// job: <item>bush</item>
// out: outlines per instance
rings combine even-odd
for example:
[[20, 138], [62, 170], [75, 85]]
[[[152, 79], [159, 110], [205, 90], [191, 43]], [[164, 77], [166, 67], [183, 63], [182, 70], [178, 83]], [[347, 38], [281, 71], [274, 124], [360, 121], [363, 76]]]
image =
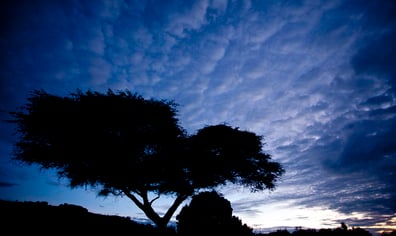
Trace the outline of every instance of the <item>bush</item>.
[[179, 235], [184, 236], [213, 235], [228, 235], [249, 236], [253, 235], [252, 229], [245, 224], [242, 224], [241, 220], [237, 217], [232, 215], [232, 210], [233, 210], [229, 201], [214, 191], [202, 192], [192, 198], [190, 205], [184, 206], [177, 217], [177, 230]]

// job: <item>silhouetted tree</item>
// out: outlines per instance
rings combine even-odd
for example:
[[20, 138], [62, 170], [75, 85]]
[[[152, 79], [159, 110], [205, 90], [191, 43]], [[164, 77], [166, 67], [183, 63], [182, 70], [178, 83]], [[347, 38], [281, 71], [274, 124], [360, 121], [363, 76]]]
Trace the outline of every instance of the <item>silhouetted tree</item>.
[[[42, 90], [36, 90], [31, 94], [26, 105], [20, 110], [10, 113], [14, 118], [9, 121], [17, 124], [17, 132], [20, 136], [15, 145], [14, 159], [30, 164], [38, 164], [45, 169], [55, 168], [59, 176], [69, 178], [71, 187], [84, 186], [96, 187], [101, 195], [127, 196], [160, 228], [165, 228], [174, 213], [183, 201], [200, 189], [231, 183], [247, 186], [254, 191], [274, 188], [274, 182], [285, 172], [280, 164], [272, 161], [270, 156], [262, 152], [261, 136], [224, 125], [206, 126], [193, 135], [188, 135], [178, 124], [176, 105], [171, 101], [148, 99], [128, 91], [115, 93], [109, 89], [107, 93], [78, 91], [66, 97], [51, 95]], [[170, 195], [175, 198], [165, 215], [161, 216], [153, 209], [153, 202], [163, 195]]]
[[341, 229], [346, 230], [344, 231], [348, 230], [348, 226], [343, 222], [341, 222]]
[[278, 231], [268, 233], [267, 235], [270, 236], [288, 236], [292, 234], [287, 230], [276, 230]]
[[202, 192], [192, 197], [192, 199], [189, 205], [184, 206], [177, 217], [177, 226], [178, 234], [182, 236], [215, 235], [235, 235], [242, 236], [253, 235], [252, 229], [245, 224], [242, 224], [241, 220], [237, 217], [232, 215], [232, 210], [231, 203], [226, 199], [214, 191]]
[[[352, 229], [348, 229], [347, 225], [344, 223], [342, 223], [341, 226], [333, 229], [328, 228], [326, 229], [323, 228], [318, 230], [314, 229], [304, 229], [300, 227], [297, 227], [296, 230], [291, 233], [289, 231], [285, 230], [277, 230], [276, 232], [272, 232], [265, 234], [255, 234], [258, 236], [258, 235], [267, 236], [285, 236], [289, 235], [298, 236], [316, 236], [314, 235], [321, 236], [372, 236], [372, 234], [368, 231], [360, 228], [356, 228], [352, 227]], [[383, 234], [386, 235], [388, 234]]]
[[396, 230], [394, 230], [390, 232], [385, 232], [380, 235], [382, 236], [396, 236]]
[[352, 227], [352, 229], [348, 229], [348, 226], [343, 222], [342, 222], [340, 227], [338, 227], [334, 229], [321, 229], [318, 231], [314, 229], [299, 229], [293, 232], [292, 235], [299, 236], [319, 235], [320, 236], [368, 236], [372, 236], [370, 232], [366, 230], [360, 228], [356, 228]]

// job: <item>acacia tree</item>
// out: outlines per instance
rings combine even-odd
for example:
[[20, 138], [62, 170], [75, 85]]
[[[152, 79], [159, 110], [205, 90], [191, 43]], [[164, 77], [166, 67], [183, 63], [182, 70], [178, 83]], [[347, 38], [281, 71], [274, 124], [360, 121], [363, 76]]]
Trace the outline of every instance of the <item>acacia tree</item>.
[[[128, 91], [116, 93], [110, 90], [105, 93], [88, 91], [84, 92], [79, 91], [64, 97], [49, 94], [42, 90], [34, 90], [30, 96], [27, 103], [19, 110], [9, 113], [14, 117], [9, 121], [17, 124], [18, 140], [15, 144], [14, 159], [27, 164], [37, 164], [45, 169], [56, 169], [59, 176], [68, 179], [71, 187], [91, 186], [97, 189], [99, 195], [128, 196], [158, 228], [165, 228], [173, 215], [182, 202], [201, 189], [206, 189], [230, 183], [251, 187], [252, 191], [275, 188], [274, 182], [285, 172], [279, 163], [271, 161], [271, 156], [262, 152], [261, 136], [222, 124], [202, 128], [196, 134], [188, 135], [178, 123], [176, 105], [173, 101], [145, 99], [141, 96]], [[175, 199], [164, 215], [158, 214], [153, 207], [153, 202], [163, 195], [171, 195]]]

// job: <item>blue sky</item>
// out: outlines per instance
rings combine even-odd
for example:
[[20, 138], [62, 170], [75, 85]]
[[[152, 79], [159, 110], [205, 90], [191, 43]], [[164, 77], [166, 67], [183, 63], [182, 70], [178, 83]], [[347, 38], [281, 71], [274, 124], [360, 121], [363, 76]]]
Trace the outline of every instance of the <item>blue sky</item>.
[[[103, 91], [127, 89], [148, 98], [174, 100], [178, 105], [180, 124], [191, 134], [206, 125], [225, 123], [264, 136], [264, 150], [285, 167], [286, 173], [272, 192], [252, 193], [233, 185], [219, 190], [231, 201], [235, 214], [250, 226], [260, 228], [295, 226], [322, 228], [337, 227], [342, 220], [352, 226], [374, 230], [378, 228], [396, 228], [396, 58], [396, 3], [390, 0], [338, 1], [288, 1], [284, 0], [244, 1], [219, 0], [213, 1], [142, 1], [101, 1], [16, 1], [0, 2], [0, 117], [7, 120], [7, 113], [24, 104], [30, 91], [38, 88], [57, 95], [67, 95], [79, 89]], [[93, 189], [68, 189], [66, 180], [59, 180], [52, 171], [40, 172], [36, 166], [27, 167], [10, 161], [14, 137], [12, 125], [2, 122], [0, 137], [0, 195], [2, 199], [44, 201], [54, 204], [71, 203], [82, 205], [93, 212], [124, 215], [139, 218], [145, 217], [127, 198], [97, 198]], [[157, 206], [159, 210], [166, 208], [167, 199], [162, 199]]]

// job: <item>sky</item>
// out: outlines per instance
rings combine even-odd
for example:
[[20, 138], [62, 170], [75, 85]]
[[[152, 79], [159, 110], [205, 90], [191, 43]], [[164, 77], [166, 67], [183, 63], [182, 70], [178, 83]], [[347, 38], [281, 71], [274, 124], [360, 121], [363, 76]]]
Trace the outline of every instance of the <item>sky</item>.
[[[207, 125], [224, 123], [264, 136], [264, 152], [271, 154], [273, 160], [282, 164], [286, 171], [273, 191], [254, 193], [236, 186], [224, 187], [218, 190], [232, 203], [233, 214], [255, 229], [274, 229], [290, 227], [329, 228], [338, 227], [341, 223], [374, 231], [396, 229], [396, 46], [396, 2], [391, 0], [322, 0], [293, 1], [283, 0], [212, 0], [193, 1], [157, 0], [115, 1], [42, 0], [34, 1], [9, 0], [0, 2], [0, 119], [9, 119], [8, 113], [23, 105], [32, 90], [43, 89], [49, 93], [65, 97], [78, 89], [104, 92], [110, 89], [114, 91], [128, 90], [149, 98], [172, 100], [178, 104], [178, 116], [181, 126], [191, 134]], [[15, 127], [10, 123], [0, 121], [0, 198], [7, 200], [32, 201], [46, 201], [52, 204], [70, 203], [80, 205], [93, 212], [129, 216], [133, 219], [144, 219], [144, 215], [128, 198], [99, 198], [93, 189], [69, 189], [66, 180], [59, 180], [54, 171], [41, 171], [38, 166], [27, 166], [11, 161], [13, 145], [16, 140]], [[169, 198], [159, 200], [156, 207], [160, 212], [166, 209]]]

